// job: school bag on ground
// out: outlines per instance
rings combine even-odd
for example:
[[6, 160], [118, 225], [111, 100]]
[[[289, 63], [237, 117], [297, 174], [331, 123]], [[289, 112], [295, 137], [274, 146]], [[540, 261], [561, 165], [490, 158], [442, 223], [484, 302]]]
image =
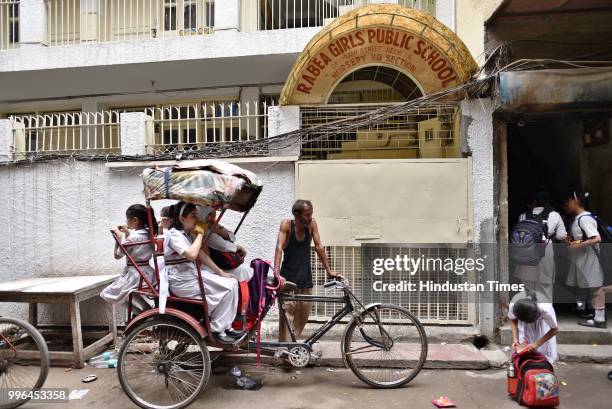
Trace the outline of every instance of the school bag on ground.
[[554, 407], [559, 405], [559, 382], [555, 374], [552, 366], [548, 361], [545, 356], [537, 352], [530, 352], [523, 354], [513, 354], [511, 366], [513, 370], [509, 370], [509, 374], [507, 380], [507, 388], [509, 396], [520, 404], [529, 407]]
[[591, 217], [597, 222], [597, 227], [598, 233], [601, 239], [601, 242], [598, 249], [594, 249], [602, 269], [604, 276], [603, 286], [612, 285], [612, 227], [608, 225], [596, 215], [592, 213], [588, 214], [585, 214], [579, 217], [577, 221], [578, 225], [582, 232], [583, 236], [583, 240], [587, 240], [588, 238], [586, 233], [581, 224], [581, 219], [586, 216]]
[[510, 245], [509, 252], [509, 256], [516, 264], [520, 265], [537, 266], [545, 253], [546, 246], [548, 242], [548, 230], [545, 222], [552, 209], [548, 208], [544, 208], [538, 215], [534, 214], [533, 211], [527, 212], [525, 219], [518, 222], [512, 228], [509, 241]]

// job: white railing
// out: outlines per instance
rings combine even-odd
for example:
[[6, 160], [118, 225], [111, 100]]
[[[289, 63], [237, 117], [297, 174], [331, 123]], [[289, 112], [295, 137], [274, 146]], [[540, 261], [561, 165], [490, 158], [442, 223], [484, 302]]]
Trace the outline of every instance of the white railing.
[[72, 45], [84, 43], [150, 39], [155, 38], [167, 38], [196, 35], [209, 34], [214, 26], [214, 0], [46, 0], [47, 10], [47, 41], [50, 46]]
[[0, 0], [0, 50], [2, 50], [19, 47], [19, 0], [7, 1]]
[[336, 18], [358, 7], [370, 4], [387, 3], [396, 4], [429, 12], [431, 14], [435, 14], [435, 0], [241, 0], [241, 22], [240, 26], [242, 31], [249, 31], [283, 29], [324, 26]]
[[177, 151], [187, 151], [201, 149], [206, 145], [250, 141], [266, 138], [268, 134], [267, 123], [267, 109], [272, 103], [264, 101], [243, 101], [239, 102], [206, 102], [187, 104], [166, 105], [161, 107], [147, 108], [143, 111], [149, 116], [147, 151], [152, 154], [166, 153]]
[[13, 135], [14, 139], [13, 148], [17, 158], [36, 156], [47, 154], [61, 154], [84, 153], [93, 154], [118, 153], [120, 148], [120, 127], [119, 114], [111, 111], [89, 112], [57, 112], [51, 113], [18, 115], [10, 116], [13, 126]]

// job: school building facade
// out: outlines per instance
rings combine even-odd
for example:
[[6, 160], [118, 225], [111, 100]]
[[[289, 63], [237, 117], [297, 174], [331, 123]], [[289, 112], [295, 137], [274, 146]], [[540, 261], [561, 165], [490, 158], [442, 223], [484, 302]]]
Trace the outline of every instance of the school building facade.
[[[0, 243], [7, 250], [0, 258], [0, 274], [4, 280], [47, 275], [113, 274], [122, 268], [111, 256], [110, 224], [122, 222], [125, 207], [143, 201], [140, 173], [144, 167], [200, 157], [222, 158], [256, 172], [264, 181], [264, 190], [237, 237], [253, 257], [272, 259], [278, 227], [296, 198], [310, 198], [333, 269], [344, 272], [361, 292], [371, 274], [362, 264], [364, 252], [382, 257], [435, 255], [454, 258], [473, 253], [474, 243], [503, 244], [508, 230], [508, 141], [513, 128], [530, 109], [543, 113], [530, 99], [524, 104], [514, 100], [524, 95], [510, 79], [500, 85], [501, 96], [484, 89], [481, 94], [467, 91], [444, 94], [476, 75], [483, 77], [496, 71], [487, 58], [519, 35], [511, 29], [518, 20], [544, 15], [551, 10], [533, 10], [521, 1], [402, 0], [390, 1], [358, 0], [171, 0], [19, 0], [0, 3], [0, 119], [0, 185], [5, 231]], [[504, 292], [491, 302], [449, 292], [431, 292], [416, 301], [400, 291], [386, 300], [410, 307], [425, 323], [460, 326], [469, 332], [492, 335], [502, 322]], [[501, 247], [479, 280], [508, 280], [507, 257]], [[370, 115], [431, 94], [440, 96], [377, 120]], [[324, 272], [313, 255], [316, 290], [321, 292]], [[568, 110], [564, 94], [550, 110], [558, 117]], [[96, 321], [96, 304], [83, 306], [83, 315]], [[48, 320], [65, 320], [65, 312], [48, 309]], [[323, 305], [314, 312], [314, 319], [324, 319], [332, 312]], [[600, 106], [607, 94], [595, 93], [588, 106]], [[429, 279], [398, 274], [396, 280]], [[586, 11], [577, 9], [563, 10], [563, 16]], [[577, 135], [584, 114], [576, 119]], [[458, 281], [455, 275], [436, 278]], [[600, 107], [594, 117], [606, 116]], [[274, 138], [292, 131], [291, 137]], [[312, 127], [308, 134], [295, 133]]]

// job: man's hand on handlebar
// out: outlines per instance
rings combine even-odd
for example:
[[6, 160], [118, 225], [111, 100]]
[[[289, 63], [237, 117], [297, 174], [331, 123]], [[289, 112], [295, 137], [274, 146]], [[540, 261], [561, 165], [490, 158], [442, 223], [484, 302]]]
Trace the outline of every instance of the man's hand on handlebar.
[[342, 275], [338, 272], [335, 272], [331, 271], [333, 272], [328, 272], [328, 278], [337, 279], [342, 279]]

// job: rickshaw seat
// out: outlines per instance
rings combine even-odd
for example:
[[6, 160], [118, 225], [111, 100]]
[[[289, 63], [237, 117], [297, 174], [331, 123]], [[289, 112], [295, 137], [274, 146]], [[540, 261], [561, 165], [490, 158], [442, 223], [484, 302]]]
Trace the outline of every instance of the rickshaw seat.
[[184, 312], [190, 315], [203, 324], [204, 320], [204, 312], [201, 303], [196, 304], [188, 302], [180, 301], [167, 301], [167, 307], [174, 308]]

